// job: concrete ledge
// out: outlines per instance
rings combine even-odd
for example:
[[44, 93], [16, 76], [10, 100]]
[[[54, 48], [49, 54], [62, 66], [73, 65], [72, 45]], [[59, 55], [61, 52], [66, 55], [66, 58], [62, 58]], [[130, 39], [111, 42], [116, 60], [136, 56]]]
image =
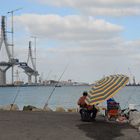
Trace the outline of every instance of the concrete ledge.
[[19, 110], [19, 107], [15, 104], [8, 104], [10, 105], [6, 105], [0, 106], [0, 110], [11, 111], [9, 110], [15, 111]]
[[56, 110], [54, 111], [59, 112], [66, 112], [64, 108], [62, 107], [56, 107]]
[[68, 107], [67, 112], [77, 112], [79, 111], [75, 108], [69, 108]]

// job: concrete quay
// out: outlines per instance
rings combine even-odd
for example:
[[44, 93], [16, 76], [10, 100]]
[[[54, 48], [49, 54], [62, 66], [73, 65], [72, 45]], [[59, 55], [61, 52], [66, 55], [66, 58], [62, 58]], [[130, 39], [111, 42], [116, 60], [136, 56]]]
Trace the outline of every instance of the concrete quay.
[[92, 140], [138, 140], [140, 139], [140, 135], [138, 131], [127, 124], [121, 124], [117, 123], [107, 122], [102, 118], [96, 118], [98, 119], [94, 122], [81, 122], [79, 113], [65, 112], [39, 112], [17, 111], [0, 111], [0, 140], [59, 140]]

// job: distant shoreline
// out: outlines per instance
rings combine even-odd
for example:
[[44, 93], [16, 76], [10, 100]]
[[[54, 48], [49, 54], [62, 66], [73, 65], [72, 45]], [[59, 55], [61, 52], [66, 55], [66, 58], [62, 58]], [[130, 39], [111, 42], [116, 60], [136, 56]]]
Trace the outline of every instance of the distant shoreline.
[[[85, 86], [94, 86], [92, 85], [64, 85], [60, 86], [52, 85], [0, 85], [0, 88], [4, 88], [17, 87], [54, 87], [58, 88], [65, 87], [75, 87], [82, 86], [80, 87]], [[140, 84], [136, 84], [138, 85], [126, 85], [126, 87], [140, 87]]]
[[8, 84], [6, 85], [0, 85], [0, 87], [40, 87], [38, 86], [43, 87], [67, 87], [74, 86], [72, 87], [81, 86], [92, 86], [90, 85], [61, 85], [63, 86], [55, 85], [38, 85], [40, 84], [36, 85], [32, 84], [34, 85], [12, 85]]
[[140, 84], [131, 84], [133, 85], [129, 84], [125, 86], [140, 86]]

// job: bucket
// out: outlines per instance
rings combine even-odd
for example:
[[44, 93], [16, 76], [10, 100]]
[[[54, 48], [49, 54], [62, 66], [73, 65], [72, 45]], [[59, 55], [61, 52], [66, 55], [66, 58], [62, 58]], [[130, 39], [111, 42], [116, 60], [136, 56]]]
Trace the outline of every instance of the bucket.
[[137, 105], [133, 104], [129, 104], [129, 109], [135, 109], [135, 106]]

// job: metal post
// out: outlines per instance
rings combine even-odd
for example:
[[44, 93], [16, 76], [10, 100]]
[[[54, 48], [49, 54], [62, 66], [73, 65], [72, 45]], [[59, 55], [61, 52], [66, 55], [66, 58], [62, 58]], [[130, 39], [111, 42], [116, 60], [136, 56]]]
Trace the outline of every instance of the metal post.
[[[11, 22], [12, 28], [11, 26], [12, 38], [12, 59], [14, 59], [14, 32], [13, 19], [13, 11], [11, 11], [12, 18], [11, 16], [12, 20], [11, 18], [12, 24]], [[12, 65], [12, 84], [14, 84], [14, 65]]]
[[12, 58], [14, 58], [14, 32], [13, 19], [13, 11], [11, 11], [11, 15], [12, 15], [11, 19], [12, 17], [11, 22], [12, 28], [11, 26], [12, 39]]
[[[14, 59], [14, 24], [13, 26], [14, 22], [13, 24], [14, 20], [14, 16], [13, 18], [14, 14], [14, 12], [22, 9], [23, 8], [20, 8], [7, 12], [8, 14], [11, 13], [11, 26], [12, 40], [12, 58], [10, 59]], [[12, 66], [12, 84], [14, 84], [14, 63]]]

